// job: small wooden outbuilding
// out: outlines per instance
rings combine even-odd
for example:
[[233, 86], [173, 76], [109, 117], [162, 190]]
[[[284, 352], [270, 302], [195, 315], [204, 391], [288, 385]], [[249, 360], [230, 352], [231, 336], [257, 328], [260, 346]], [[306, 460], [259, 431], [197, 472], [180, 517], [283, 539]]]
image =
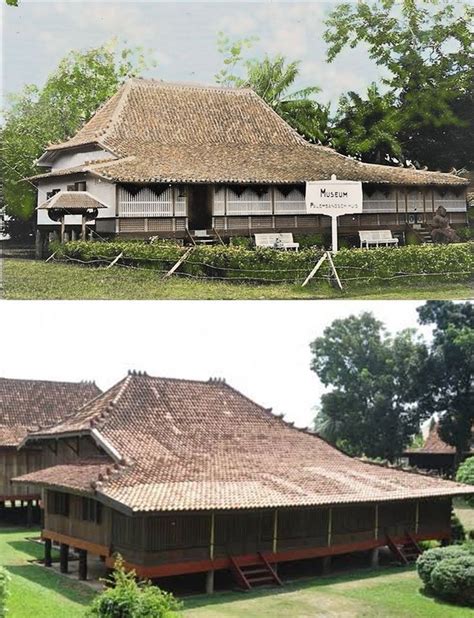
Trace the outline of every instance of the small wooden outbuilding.
[[[101, 556], [109, 567], [113, 565], [116, 552], [141, 576], [153, 578], [190, 573], [207, 573], [207, 591], [212, 591], [215, 570], [229, 569], [244, 589], [261, 582], [279, 581], [273, 565], [283, 562], [368, 550], [376, 563], [378, 548], [388, 545], [400, 561], [407, 561], [421, 539], [450, 539], [451, 497], [474, 492], [474, 488], [413, 472], [403, 471], [351, 458], [307, 430], [299, 429], [258, 405], [220, 379], [206, 382], [151, 377], [133, 373], [55, 427], [31, 433], [23, 440], [23, 448], [38, 447], [47, 455], [50, 467], [18, 477], [15, 482], [43, 489], [45, 507], [43, 537], [46, 542], [46, 563], [50, 564], [51, 541], [61, 544], [61, 569], [67, 570], [68, 548], [76, 548], [80, 554], [80, 577], [87, 578], [87, 553]], [[55, 462], [49, 455], [54, 444]]]

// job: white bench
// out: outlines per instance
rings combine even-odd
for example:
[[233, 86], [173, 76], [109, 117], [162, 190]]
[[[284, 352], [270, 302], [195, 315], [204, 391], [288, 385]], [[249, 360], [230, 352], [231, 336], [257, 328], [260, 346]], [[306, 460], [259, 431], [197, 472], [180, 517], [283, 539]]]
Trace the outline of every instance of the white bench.
[[293, 250], [298, 251], [299, 247], [299, 243], [293, 242], [293, 233], [260, 233], [255, 235], [255, 243], [256, 247], [275, 248], [273, 249]]
[[375, 245], [377, 248], [381, 245], [387, 246], [392, 245], [398, 246], [399, 239], [392, 236], [391, 230], [371, 230], [369, 231], [359, 231], [360, 243], [360, 248], [369, 248], [370, 245]]

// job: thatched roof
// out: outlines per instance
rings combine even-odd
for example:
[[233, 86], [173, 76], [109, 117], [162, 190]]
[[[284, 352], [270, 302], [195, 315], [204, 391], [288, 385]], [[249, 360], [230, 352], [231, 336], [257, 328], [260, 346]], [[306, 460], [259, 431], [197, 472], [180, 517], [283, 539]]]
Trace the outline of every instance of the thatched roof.
[[99, 209], [107, 207], [103, 203], [99, 202], [93, 195], [86, 191], [60, 191], [37, 207], [37, 210], [64, 210], [73, 213], [85, 212], [92, 209]]
[[131, 79], [98, 110], [94, 117], [67, 142], [48, 146], [48, 157], [61, 150], [100, 146], [116, 157], [114, 161], [98, 161], [33, 177], [37, 179], [68, 173], [89, 172], [115, 181], [134, 182], [290, 183], [329, 179], [333, 173], [342, 179], [385, 184], [418, 186], [423, 185], [464, 186], [467, 180], [451, 174], [360, 163], [329, 148], [308, 143], [280, 117], [252, 90], [167, 83], [151, 80]]

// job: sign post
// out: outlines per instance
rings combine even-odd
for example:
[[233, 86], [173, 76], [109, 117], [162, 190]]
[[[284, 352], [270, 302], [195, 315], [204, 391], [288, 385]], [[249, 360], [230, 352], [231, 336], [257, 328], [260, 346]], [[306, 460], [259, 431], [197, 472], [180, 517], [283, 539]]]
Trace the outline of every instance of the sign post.
[[337, 180], [336, 176], [332, 175], [331, 180], [325, 181], [308, 181], [306, 184], [306, 210], [308, 214], [315, 214], [331, 216], [332, 222], [332, 253], [336, 253], [338, 249], [337, 221], [337, 217], [346, 214], [362, 213], [363, 200], [362, 189], [362, 183], [359, 181], [351, 181]]

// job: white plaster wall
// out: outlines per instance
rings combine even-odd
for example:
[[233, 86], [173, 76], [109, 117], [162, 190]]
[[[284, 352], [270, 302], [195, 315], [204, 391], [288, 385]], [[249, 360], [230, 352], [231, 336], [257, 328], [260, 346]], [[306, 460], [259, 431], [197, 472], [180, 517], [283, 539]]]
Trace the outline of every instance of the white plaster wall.
[[107, 158], [112, 158], [112, 155], [107, 151], [100, 149], [85, 151], [65, 151], [58, 154], [52, 164], [52, 170], [64, 169], [70, 167], [81, 165], [88, 161]]
[[[105, 180], [89, 175], [85, 178], [87, 185], [86, 190], [108, 207], [99, 210], [98, 218], [111, 217], [115, 217], [115, 205], [116, 197], [114, 184]], [[42, 204], [46, 199], [47, 193], [55, 189], [66, 191], [68, 185], [72, 184], [77, 181], [84, 180], [82, 177], [72, 175], [51, 179], [47, 179], [38, 182], [38, 188], [37, 205]], [[37, 213], [37, 221], [38, 225], [61, 225], [50, 219], [46, 211], [39, 210]], [[81, 215], [68, 215], [65, 219], [66, 224], [81, 225]]]

